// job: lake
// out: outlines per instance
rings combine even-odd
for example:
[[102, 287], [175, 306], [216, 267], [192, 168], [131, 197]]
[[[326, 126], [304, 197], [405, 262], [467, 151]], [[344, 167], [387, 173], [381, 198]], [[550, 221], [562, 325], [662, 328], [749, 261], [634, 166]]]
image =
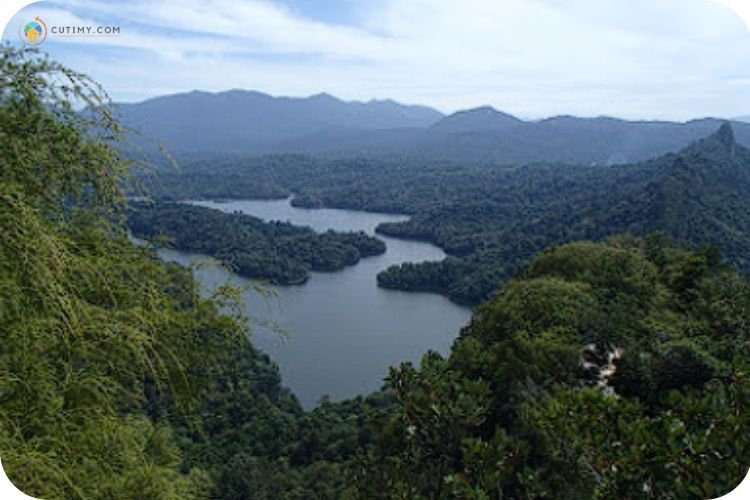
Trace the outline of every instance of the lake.
[[[433, 350], [446, 354], [461, 327], [466, 324], [470, 316], [470, 309], [455, 304], [437, 294], [404, 292], [377, 288], [376, 274], [394, 263], [442, 260], [446, 256], [440, 248], [427, 243], [395, 239], [378, 235], [387, 245], [386, 254], [362, 259], [358, 264], [330, 273], [313, 273], [303, 286], [269, 287], [278, 294], [275, 298], [265, 299], [257, 293], [248, 291], [244, 295], [248, 314], [254, 318], [252, 339], [256, 346], [268, 353], [279, 366], [284, 384], [296, 394], [305, 408], [312, 408], [324, 394], [336, 401], [379, 389], [390, 367], [405, 361], [417, 362], [426, 351]], [[316, 230], [364, 231], [372, 235], [378, 223], [405, 220], [407, 216], [334, 209], [305, 209], [292, 207], [288, 200], [248, 200], [224, 202], [196, 201], [191, 203], [228, 212], [240, 211], [268, 221], [279, 220], [311, 227]], [[196, 273], [202, 284], [209, 289], [227, 282], [244, 285], [252, 281], [233, 274], [219, 266], [198, 266]], [[168, 249], [159, 249], [162, 258], [184, 264], [207, 260], [205, 256]], [[286, 338], [264, 323], [275, 323], [289, 334]]]

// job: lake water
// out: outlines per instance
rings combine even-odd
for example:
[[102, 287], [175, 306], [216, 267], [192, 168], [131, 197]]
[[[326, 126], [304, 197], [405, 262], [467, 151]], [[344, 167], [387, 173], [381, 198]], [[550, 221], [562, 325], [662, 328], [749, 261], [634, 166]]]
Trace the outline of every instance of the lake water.
[[[376, 273], [395, 263], [443, 259], [446, 254], [432, 244], [390, 238], [378, 235], [388, 246], [385, 254], [363, 259], [357, 264], [332, 273], [313, 273], [305, 285], [272, 288], [278, 294], [276, 298], [265, 299], [255, 292], [246, 292], [244, 296], [248, 314], [255, 319], [251, 340], [278, 363], [284, 384], [294, 392], [306, 408], [312, 408], [324, 394], [335, 401], [380, 389], [389, 367], [404, 361], [418, 362], [422, 355], [430, 349], [446, 354], [459, 330], [469, 319], [471, 311], [435, 294], [402, 292], [377, 288]], [[303, 209], [292, 207], [287, 200], [258, 201], [258, 200], [224, 202], [199, 201], [193, 204], [230, 212], [238, 211], [267, 220], [279, 220], [309, 226], [318, 231], [332, 229], [341, 231], [362, 230], [372, 235], [379, 222], [406, 220], [403, 216], [334, 209]], [[199, 266], [195, 272], [208, 289], [227, 282], [243, 285], [251, 281], [230, 273], [218, 266]], [[185, 264], [205, 261], [207, 257], [163, 248], [159, 253], [163, 258]], [[287, 338], [257, 321], [275, 323], [289, 334]]]

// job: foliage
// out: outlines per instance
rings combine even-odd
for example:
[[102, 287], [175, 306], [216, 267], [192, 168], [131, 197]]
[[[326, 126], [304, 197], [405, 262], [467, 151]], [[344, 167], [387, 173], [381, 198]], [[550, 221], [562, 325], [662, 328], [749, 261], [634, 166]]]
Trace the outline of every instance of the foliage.
[[[192, 310], [177, 313], [181, 306], [166, 291], [174, 281], [173, 273], [128, 243], [117, 219], [123, 200], [115, 181], [131, 167], [120, 160], [111, 142], [121, 132], [106, 106], [106, 96], [90, 80], [31, 52], [5, 49], [0, 60], [0, 187], [0, 318], [3, 340], [0, 350], [0, 443], [5, 471], [26, 492], [47, 498], [120, 497], [135, 494], [144, 498], [180, 498], [190, 493], [201, 473], [178, 474], [179, 455], [168, 430], [139, 412], [145, 380], [174, 393], [178, 402], [188, 397], [184, 366], [193, 360], [198, 340], [195, 329], [184, 327], [196, 319]], [[93, 113], [86, 117], [72, 110], [76, 98], [89, 105]]]
[[311, 228], [295, 226], [287, 222], [264, 222], [257, 218], [239, 213], [227, 214], [218, 210], [176, 203], [159, 203], [152, 206], [142, 203], [131, 203], [128, 215], [128, 224], [134, 235], [154, 239], [167, 239], [176, 248], [210, 255], [224, 262], [237, 273], [250, 278], [265, 279], [275, 284], [287, 285], [303, 283], [309, 278], [309, 271], [335, 271], [358, 262], [360, 258], [385, 253], [385, 243], [361, 231], [344, 233], [329, 231], [317, 234]]
[[[30, 51], [4, 50], [0, 62], [0, 450], [7, 475], [25, 492], [44, 498], [699, 498], [719, 496], [736, 486], [750, 466], [750, 366], [750, 282], [725, 263], [714, 247], [683, 248], [664, 235], [613, 237], [600, 244], [585, 242], [548, 247], [475, 312], [447, 358], [428, 352], [418, 368], [406, 363], [390, 371], [385, 391], [339, 403], [325, 401], [308, 413], [282, 385], [276, 365], [250, 343], [244, 323], [231, 311], [233, 291], [223, 286], [218, 297], [206, 300], [189, 270], [159, 261], [153, 251], [129, 242], [124, 224], [125, 203], [118, 186], [131, 166], [115, 150], [120, 131], [100, 90], [90, 81]], [[622, 227], [623, 221], [666, 221], [686, 239], [727, 235], [722, 244], [742, 243], [745, 232], [729, 237], [726, 209], [741, 206], [740, 191], [729, 191], [726, 206], [715, 202], [730, 183], [742, 189], [745, 153], [725, 130], [677, 156], [650, 163], [656, 183], [643, 185], [643, 203], [616, 196], [600, 219], [592, 219], [597, 199], [579, 225], [565, 226], [576, 218], [538, 169], [486, 173], [538, 185], [533, 191], [550, 202], [548, 210], [536, 200], [510, 234], [528, 234], [534, 241], [503, 246], [500, 229], [511, 203], [466, 210], [467, 204], [430, 206], [425, 196], [413, 213], [454, 214], [431, 227], [462, 256], [448, 260], [459, 267], [482, 255], [492, 274], [544, 242], [576, 236], [564, 227]], [[308, 249], [374, 243], [357, 235], [315, 235], [303, 229], [173, 205], [161, 205], [186, 232], [191, 224], [222, 239], [237, 232], [236, 247], [286, 238]], [[625, 169], [612, 171], [621, 183], [605, 184], [617, 194], [629, 194], [628, 180], [646, 173]], [[86, 113], [74, 113], [73, 99], [81, 98], [89, 107]], [[540, 215], [550, 218], [549, 233], [536, 229]], [[735, 213], [732, 227], [744, 228], [743, 212]], [[478, 225], [468, 216], [474, 209], [483, 214]], [[440, 284], [472, 279], [472, 272]], [[467, 185], [446, 187], [458, 196]], [[671, 210], [682, 199], [682, 218]], [[730, 262], [743, 265], [737, 248]], [[672, 174], [660, 178], [666, 161]], [[416, 190], [436, 187], [426, 180]], [[390, 199], [404, 204], [406, 193]], [[716, 182], [701, 176], [713, 170]]]
[[[320, 498], [333, 498], [344, 482], [340, 464], [369, 439], [359, 423], [370, 401], [361, 399], [338, 406], [325, 405], [309, 414], [303, 413], [296, 399], [282, 385], [276, 366], [250, 344], [244, 324], [231, 315], [232, 291], [224, 287], [215, 301], [201, 298], [199, 286], [189, 271], [160, 261], [152, 250], [132, 244], [123, 225], [125, 202], [117, 185], [134, 165], [119, 157], [117, 139], [121, 131], [103, 94], [94, 83], [32, 51], [5, 48], [0, 59], [0, 336], [0, 452], [6, 474], [26, 493], [43, 498], [275, 498], [279, 492], [290, 498], [305, 498], [312, 490]], [[320, 235], [319, 240], [359, 242], [358, 236]], [[86, 112], [74, 112], [76, 98], [88, 105]], [[309, 236], [305, 229], [281, 228], [291, 233]]]
[[614, 238], [606, 244], [578, 243], [547, 249], [485, 305], [478, 308], [470, 325], [462, 333], [446, 361], [428, 353], [419, 371], [406, 364], [392, 371], [388, 382], [400, 401], [395, 413], [382, 423], [357, 479], [367, 498], [714, 498], [728, 492], [742, 480], [750, 466], [747, 360], [749, 341], [750, 283], [717, 258], [713, 249], [691, 251], [679, 248], [659, 234], [643, 240], [627, 237]]
[[[293, 193], [293, 205], [309, 207], [329, 207], [411, 214], [409, 221], [381, 224], [376, 231], [388, 236], [431, 241], [445, 250], [449, 257], [439, 262], [407, 263], [391, 267], [378, 275], [379, 286], [410, 291], [431, 291], [445, 294], [454, 301], [475, 305], [491, 297], [497, 288], [548, 246], [580, 240], [599, 241], [614, 234], [629, 233], [642, 236], [659, 230], [685, 243], [717, 246], [731, 263], [747, 273], [750, 269], [746, 248], [750, 247], [750, 151], [737, 144], [728, 123], [719, 132], [682, 150], [642, 163], [612, 167], [547, 164], [508, 166], [478, 162], [468, 163], [409, 159], [363, 159], [329, 160], [290, 155], [255, 158], [227, 155], [199, 158], [187, 163], [181, 173], [163, 171], [152, 183], [156, 196], [173, 198], [212, 197], [254, 198], [271, 196], [258, 187], [279, 190], [278, 198]], [[254, 188], [243, 189], [241, 179], [254, 183]]]

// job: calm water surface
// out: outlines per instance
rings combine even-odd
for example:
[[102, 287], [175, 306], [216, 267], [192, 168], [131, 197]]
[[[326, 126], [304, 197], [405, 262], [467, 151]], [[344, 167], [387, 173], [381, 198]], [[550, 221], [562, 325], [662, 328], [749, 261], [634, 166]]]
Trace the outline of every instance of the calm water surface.
[[[441, 249], [431, 244], [394, 239], [378, 235], [388, 246], [385, 254], [360, 260], [358, 264], [333, 273], [313, 273], [305, 285], [273, 288], [278, 297], [266, 299], [251, 291], [244, 295], [248, 313], [261, 322], [274, 322], [289, 334], [286, 339], [266, 325], [256, 323], [253, 328], [252, 340], [278, 363], [285, 384], [298, 396], [305, 407], [310, 408], [325, 394], [335, 401], [379, 389], [389, 368], [403, 361], [418, 362], [422, 354], [431, 349], [446, 354], [459, 329], [469, 320], [470, 310], [435, 294], [402, 292], [377, 288], [376, 274], [394, 263], [439, 260], [445, 256]], [[391, 215], [333, 209], [303, 209], [292, 207], [287, 200], [258, 201], [258, 200], [224, 202], [199, 201], [194, 204], [229, 212], [239, 211], [267, 220], [279, 220], [309, 226], [318, 231], [332, 229], [341, 231], [361, 230], [371, 234], [380, 222], [406, 220], [406, 216]], [[228, 282], [242, 285], [252, 282], [217, 266], [200, 266], [195, 272], [207, 289]], [[204, 261], [207, 257], [163, 248], [159, 253], [163, 258], [185, 264]]]

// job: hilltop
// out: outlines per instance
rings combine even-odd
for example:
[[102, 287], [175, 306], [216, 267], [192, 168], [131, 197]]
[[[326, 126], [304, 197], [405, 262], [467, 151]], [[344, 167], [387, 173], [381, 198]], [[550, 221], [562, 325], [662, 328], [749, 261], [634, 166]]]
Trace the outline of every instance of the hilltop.
[[456, 199], [445, 205], [418, 213], [408, 222], [382, 225], [377, 230], [384, 235], [432, 240], [454, 256], [439, 263], [406, 264], [388, 269], [379, 276], [381, 286], [401, 289], [440, 291], [461, 302], [474, 302], [487, 298], [498, 284], [537, 252], [550, 245], [583, 239], [596, 241], [613, 234], [626, 232], [638, 235], [659, 231], [691, 245], [716, 245], [729, 261], [745, 272], [750, 272], [750, 152], [736, 142], [731, 126], [724, 123], [714, 135], [695, 142], [678, 153], [665, 155], [650, 161], [604, 169], [594, 167], [530, 166], [514, 170], [481, 196]]

